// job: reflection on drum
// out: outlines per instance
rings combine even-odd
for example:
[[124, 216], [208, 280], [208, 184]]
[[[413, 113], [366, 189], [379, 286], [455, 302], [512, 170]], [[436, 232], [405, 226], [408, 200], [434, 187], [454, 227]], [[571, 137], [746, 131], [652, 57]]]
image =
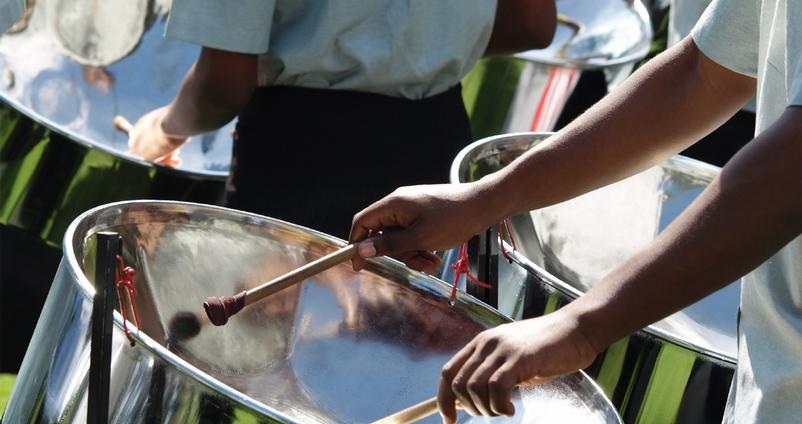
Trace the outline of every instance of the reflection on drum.
[[[510, 320], [470, 296], [460, 295], [454, 307], [449, 305], [450, 286], [388, 258], [371, 260], [364, 271], [357, 273], [345, 262], [247, 307], [226, 325], [218, 328], [207, 321], [201, 304], [209, 296], [251, 288], [343, 247], [343, 241], [293, 224], [225, 208], [190, 203], [157, 201], [131, 201], [100, 206], [77, 217], [67, 230], [63, 244], [64, 256], [4, 415], [3, 422], [84, 422], [87, 412], [87, 380], [89, 372], [90, 328], [97, 233], [110, 231], [121, 235], [125, 263], [135, 268], [136, 307], [141, 325], [132, 335], [137, 344], [131, 348], [122, 330], [122, 316], [115, 311], [108, 414], [111, 422], [301, 422], [362, 423], [377, 420], [435, 395], [440, 367], [478, 332]], [[583, 372], [574, 372], [541, 385], [518, 390], [516, 417], [487, 419], [496, 422], [550, 422], [553, 417], [572, 422], [619, 423], [621, 419], [602, 391]], [[485, 422], [462, 414], [460, 422]], [[439, 418], [431, 415], [425, 422], [439, 422]]]
[[630, 74], [633, 65], [648, 53], [653, 38], [648, 13], [641, 0], [557, 0], [558, 23], [552, 43], [546, 48], [521, 52], [512, 56], [482, 59], [463, 80], [463, 92], [474, 135], [480, 137], [524, 131], [551, 131], [576, 84], [581, 70], [603, 70], [609, 74], [609, 85], [614, 86]]
[[[516, 319], [541, 315], [552, 311], [579, 296], [616, 265], [648, 243], [693, 201], [720, 171], [717, 167], [681, 156], [675, 156], [661, 164], [627, 179], [562, 203], [509, 218], [516, 249], [505, 243], [505, 248], [510, 251], [511, 263], [499, 258], [497, 276], [499, 310]], [[689, 423], [720, 422], [735, 367], [737, 350], [737, 314], [740, 292], [740, 281], [729, 285], [692, 305], [612, 345], [586, 370], [604, 390], [627, 422], [684, 422]], [[482, 139], [463, 149], [452, 164], [451, 183], [474, 181], [503, 167], [552, 134], [550, 133], [515, 133]]]
[[183, 77], [198, 55], [199, 47], [164, 39], [163, 34], [170, 1], [104, 0], [100, 2], [77, 0], [39, 0], [29, 3], [24, 19], [0, 38], [0, 189], [0, 224], [20, 229], [52, 246], [58, 246], [66, 228], [77, 215], [97, 205], [114, 201], [141, 198], [185, 200], [221, 204], [230, 158], [232, 124], [220, 130], [197, 137], [182, 150], [183, 164], [175, 170], [143, 161], [128, 154], [127, 136], [113, 128], [112, 119], [116, 114], [135, 119], [152, 109], [168, 103], [176, 92]]

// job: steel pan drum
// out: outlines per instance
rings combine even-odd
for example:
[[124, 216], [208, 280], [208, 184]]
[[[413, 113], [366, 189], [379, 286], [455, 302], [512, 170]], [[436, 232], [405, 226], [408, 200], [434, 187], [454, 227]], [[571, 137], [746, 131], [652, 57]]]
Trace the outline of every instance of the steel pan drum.
[[[181, 202], [133, 201], [100, 206], [79, 216], [68, 228], [63, 245], [64, 256], [2, 420], [6, 422], [83, 422], [86, 416], [90, 339], [89, 315], [92, 307], [95, 233], [111, 230], [122, 235], [124, 260], [137, 270], [135, 281], [141, 328], [133, 334], [137, 345], [130, 347], [123, 333], [121, 315], [115, 311], [111, 365], [110, 416], [111, 422], [370, 422], [435, 395], [440, 366], [479, 331], [510, 320], [469, 296], [460, 296], [455, 306], [448, 306], [449, 286], [433, 277], [412, 271], [398, 262], [384, 258], [370, 261], [365, 271], [357, 273], [344, 263], [246, 308], [221, 328], [207, 323], [201, 304], [207, 296], [230, 294], [259, 284], [341, 247], [345, 242], [292, 224], [229, 209]], [[589, 377], [579, 371], [519, 392], [516, 423], [559, 416], [574, 422], [621, 422], [613, 407]], [[182, 312], [198, 313], [201, 332], [189, 338], [172, 321]], [[439, 417], [430, 417], [427, 422], [439, 422]], [[462, 422], [474, 422], [463, 415]]]
[[603, 70], [608, 73], [609, 86], [614, 86], [630, 74], [633, 64], [644, 57], [649, 51], [652, 35], [648, 12], [640, 0], [557, 0], [556, 5], [559, 18], [553, 41], [547, 48], [521, 52], [509, 57], [482, 59], [463, 80], [463, 92], [474, 135], [482, 137], [504, 133], [539, 130], [552, 130], [567, 98], [573, 90], [581, 70]]
[[[647, 244], [679, 214], [718, 174], [720, 168], [680, 156], [675, 156], [661, 164], [625, 180], [565, 202], [511, 218], [510, 223], [517, 250], [511, 253], [513, 265], [499, 259], [498, 274], [499, 310], [516, 319], [550, 312], [582, 294], [608, 271]], [[736, 361], [737, 317], [741, 282], [737, 282], [609, 347], [587, 371], [600, 385], [618, 408], [626, 422], [720, 422]], [[451, 183], [474, 181], [505, 166], [552, 133], [519, 133], [497, 136], [477, 141], [463, 149], [452, 164]]]
[[97, 205], [119, 200], [142, 198], [185, 200], [207, 203], [221, 203], [230, 159], [232, 124], [218, 131], [196, 137], [181, 150], [183, 165], [174, 169], [152, 164], [128, 155], [127, 136], [112, 127], [112, 118], [117, 114], [135, 120], [146, 112], [169, 102], [176, 93], [184, 74], [199, 55], [199, 47], [163, 38], [168, 1], [124, 0], [38, 0], [30, 3], [26, 17], [9, 32], [0, 36], [0, 197], [0, 224], [18, 228], [54, 246], [58, 246], [67, 226], [80, 213]]

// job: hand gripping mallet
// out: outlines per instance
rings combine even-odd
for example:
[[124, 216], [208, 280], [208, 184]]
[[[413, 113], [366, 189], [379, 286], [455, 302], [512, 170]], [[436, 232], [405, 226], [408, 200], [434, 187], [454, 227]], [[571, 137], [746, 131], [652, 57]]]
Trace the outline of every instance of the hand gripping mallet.
[[208, 297], [203, 305], [209, 319], [215, 326], [221, 326], [227, 323], [228, 318], [238, 313], [241, 309], [266, 297], [352, 258], [357, 250], [357, 244], [351, 244], [338, 250], [252, 289], [243, 291], [232, 296]]

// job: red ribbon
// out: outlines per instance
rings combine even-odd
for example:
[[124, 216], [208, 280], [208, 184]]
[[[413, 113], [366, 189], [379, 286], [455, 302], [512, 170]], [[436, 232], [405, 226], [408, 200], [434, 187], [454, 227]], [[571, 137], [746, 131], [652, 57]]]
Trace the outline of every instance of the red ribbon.
[[[465, 275], [468, 280], [481, 287], [488, 289], [493, 289], [492, 285], [483, 282], [470, 273], [468, 247], [467, 243], [463, 243], [460, 247], [457, 260], [449, 267], [455, 271], [453, 280], [451, 293], [449, 299], [449, 303], [452, 304], [455, 302], [458, 283], [461, 276]], [[506, 233], [514, 250], [516, 250], [516, 245], [509, 227], [508, 220], [505, 218], [502, 222], [497, 225], [498, 233], [501, 237], [503, 242], [503, 235], [502, 226]], [[512, 260], [502, 241], [501, 246], [501, 250], [503, 257], [512, 262]]]
[[123, 259], [121, 255], [116, 255], [118, 265], [115, 271], [115, 278], [120, 309], [123, 319], [123, 327], [125, 334], [128, 339], [131, 346], [135, 346], [135, 341], [127, 326], [127, 309], [125, 300], [124, 291], [128, 294], [127, 298], [133, 315], [136, 327], [139, 328], [140, 324], [135, 304], [136, 289], [133, 282], [136, 273], [135, 269], [129, 266], [125, 266]]

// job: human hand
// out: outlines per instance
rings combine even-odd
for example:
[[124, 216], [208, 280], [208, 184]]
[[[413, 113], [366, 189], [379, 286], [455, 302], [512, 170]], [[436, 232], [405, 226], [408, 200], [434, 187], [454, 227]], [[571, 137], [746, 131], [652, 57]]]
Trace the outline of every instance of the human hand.
[[454, 423], [456, 419], [456, 402], [471, 415], [485, 415], [489, 416], [514, 415], [515, 410], [511, 400], [511, 391], [516, 385], [535, 382], [588, 367], [598, 353], [586, 336], [580, 331], [577, 320], [567, 317], [561, 310], [542, 317], [505, 324], [480, 333], [451, 359], [442, 369], [437, 398], [439, 409], [445, 423]]
[[153, 110], [144, 115], [134, 124], [129, 133], [129, 153], [150, 161], [173, 167], [180, 166], [181, 162], [179, 155], [181, 145], [188, 141], [189, 137], [178, 136], [167, 134], [162, 127], [167, 111], [167, 106]]
[[439, 264], [439, 257], [435, 263], [430, 251], [450, 248], [477, 234], [497, 220], [491, 207], [487, 204], [488, 190], [477, 183], [428, 185], [402, 187], [358, 213], [353, 220], [349, 239], [352, 243], [360, 242], [358, 253], [352, 261], [355, 271], [363, 267], [365, 258], [384, 255], [394, 255], [413, 269], [428, 271]]

